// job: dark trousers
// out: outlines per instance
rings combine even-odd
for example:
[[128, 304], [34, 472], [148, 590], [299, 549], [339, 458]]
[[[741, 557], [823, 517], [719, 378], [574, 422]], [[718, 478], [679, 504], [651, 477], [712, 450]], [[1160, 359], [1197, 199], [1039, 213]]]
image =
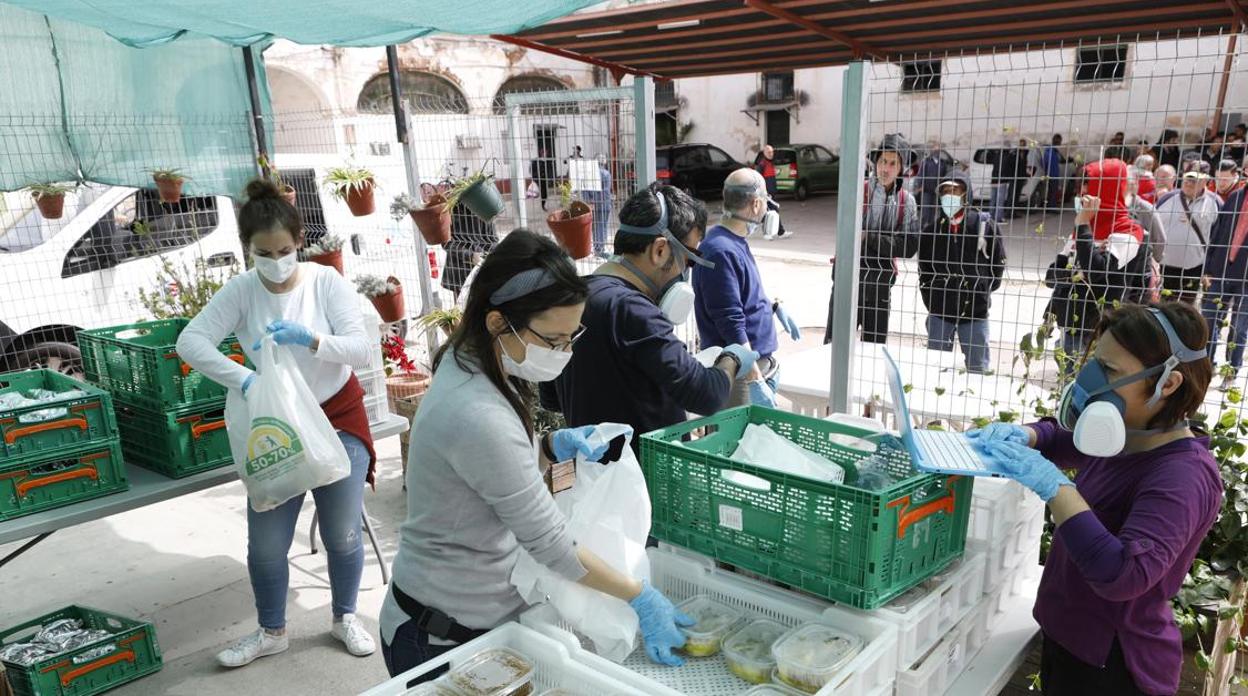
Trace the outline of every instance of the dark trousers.
[[920, 212], [921, 228], [925, 230], [937, 220], [939, 211], [939, 195], [935, 192], [928, 192], [924, 191], [919, 193], [918, 202]]
[[[889, 270], [864, 269], [860, 272], [857, 317], [857, 325], [862, 331], [862, 342], [883, 344], [888, 336], [891, 302], [891, 289], [896, 280], [896, 274]], [[824, 343], [831, 343], [834, 323], [835, 286], [829, 301], [828, 317]]]
[[[429, 634], [417, 627], [415, 620], [408, 620], [397, 629], [392, 645], [382, 641], [382, 653], [388, 672], [392, 678], [437, 657], [457, 647], [453, 645], [430, 645]], [[432, 681], [448, 671], [448, 667], [441, 667], [415, 679], [407, 684], [409, 688], [417, 684]]]
[[1201, 278], [1204, 266], [1196, 266], [1192, 268], [1185, 269], [1173, 266], [1162, 265], [1162, 290], [1168, 290], [1172, 293], [1163, 299], [1185, 302], [1194, 305], [1201, 286]]
[[1104, 667], [1099, 667], [1083, 662], [1045, 635], [1043, 644], [1040, 670], [1041, 692], [1046, 696], [1147, 696], [1136, 685], [1126, 666], [1120, 644], [1115, 639]]

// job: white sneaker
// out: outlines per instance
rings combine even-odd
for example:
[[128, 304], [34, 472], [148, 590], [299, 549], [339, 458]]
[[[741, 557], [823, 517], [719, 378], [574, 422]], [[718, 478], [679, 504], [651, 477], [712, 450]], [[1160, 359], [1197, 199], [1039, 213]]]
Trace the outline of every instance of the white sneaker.
[[786, 229], [776, 235], [775, 239], [783, 240], [792, 238], [796, 234], [791, 230], [786, 228]]
[[772, 241], [776, 239], [776, 235], [769, 234], [765, 234], [763, 238], [765, 242], [766, 241]]
[[247, 665], [259, 658], [284, 652], [289, 648], [289, 642], [287, 634], [273, 635], [261, 628], [256, 631], [242, 638], [232, 645], [217, 654], [216, 659], [221, 666], [233, 668]]
[[340, 621], [334, 621], [331, 632], [332, 636], [345, 644], [348, 652], [355, 656], [364, 656], [371, 655], [376, 649], [375, 642], [364, 626], [354, 614], [344, 614]]

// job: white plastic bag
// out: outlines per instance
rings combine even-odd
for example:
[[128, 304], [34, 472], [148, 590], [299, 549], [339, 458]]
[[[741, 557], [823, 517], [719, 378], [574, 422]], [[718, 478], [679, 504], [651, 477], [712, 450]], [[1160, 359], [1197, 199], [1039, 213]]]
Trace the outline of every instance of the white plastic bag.
[[[650, 530], [651, 506], [644, 476], [631, 448], [626, 443], [619, 461], [607, 464], [588, 462], [580, 455], [576, 460], [576, 482], [572, 489], [558, 496], [557, 503], [568, 519], [568, 529], [579, 546], [587, 548], [616, 570], [636, 579], [649, 579], [650, 571], [645, 545]], [[554, 573], [522, 551], [510, 579], [523, 598], [531, 604], [548, 601], [572, 628], [592, 641], [597, 654], [620, 663], [634, 651], [638, 629], [637, 615], [625, 601], [605, 595]], [[631, 438], [632, 428], [626, 425], [601, 424], [589, 439], [593, 443], [606, 443], [622, 435]]]
[[256, 377], [244, 398], [240, 390], [230, 390], [226, 400], [225, 419], [233, 457], [253, 509], [259, 512], [270, 510], [298, 495], [345, 478], [350, 474], [351, 466], [345, 449], [335, 430], [304, 380], [287, 348], [277, 346], [269, 336], [262, 341]]
[[792, 442], [763, 425], [749, 424], [731, 457], [732, 460], [786, 474], [832, 483], [843, 483], [846, 471], [835, 463]]

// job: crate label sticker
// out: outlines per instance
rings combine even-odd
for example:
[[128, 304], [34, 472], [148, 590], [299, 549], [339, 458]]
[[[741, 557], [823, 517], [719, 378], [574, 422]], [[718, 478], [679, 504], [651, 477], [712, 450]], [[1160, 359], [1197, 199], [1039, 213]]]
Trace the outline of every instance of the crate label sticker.
[[78, 665], [93, 661], [99, 658], [109, 654], [115, 651], [117, 647], [115, 644], [108, 644], [84, 652], [72, 658], [72, 664]]
[[947, 663], [950, 665], [957, 665], [961, 662], [962, 654], [962, 647], [961, 642], [953, 646], [950, 652]]
[[245, 475], [263, 480], [271, 480], [281, 476], [301, 464], [306, 457], [302, 443], [297, 433], [285, 422], [270, 416], [253, 419], [247, 442], [247, 459], [245, 465]]
[[743, 510], [740, 508], [722, 504], [719, 507], [719, 525], [737, 531], [743, 531]]

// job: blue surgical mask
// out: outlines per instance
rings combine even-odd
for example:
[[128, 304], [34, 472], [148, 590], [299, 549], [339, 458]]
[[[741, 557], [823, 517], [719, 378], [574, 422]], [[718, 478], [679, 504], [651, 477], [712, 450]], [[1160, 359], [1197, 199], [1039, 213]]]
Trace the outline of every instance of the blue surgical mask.
[[962, 196], [955, 194], [941, 194], [940, 199], [941, 208], [947, 218], [953, 218], [962, 210], [963, 204]]

